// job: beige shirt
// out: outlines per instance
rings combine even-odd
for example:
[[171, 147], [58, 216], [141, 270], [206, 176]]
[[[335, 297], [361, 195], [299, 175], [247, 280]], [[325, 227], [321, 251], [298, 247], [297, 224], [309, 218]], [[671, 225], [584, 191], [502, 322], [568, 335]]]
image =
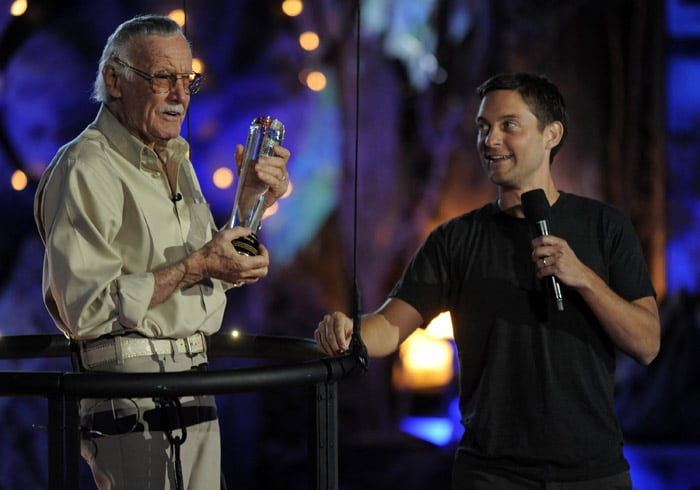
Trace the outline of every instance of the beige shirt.
[[154, 289], [153, 271], [178, 261], [211, 239], [215, 224], [207, 202], [203, 196], [192, 165], [187, 156], [188, 145], [182, 137], [172, 140], [159, 153], [176, 179], [176, 191], [183, 198], [173, 203], [173, 192], [164, 171], [160, 169], [157, 154], [127, 132], [104, 105], [96, 118], [77, 138], [60, 149], [41, 179], [35, 198], [35, 219], [45, 247], [43, 290], [46, 307], [60, 330], [73, 339], [89, 339], [111, 334], [137, 332], [150, 337], [182, 338], [199, 331], [209, 335], [220, 328], [226, 302], [224, 287], [220, 281], [207, 279], [193, 286], [177, 291], [163, 303], [148, 308]]

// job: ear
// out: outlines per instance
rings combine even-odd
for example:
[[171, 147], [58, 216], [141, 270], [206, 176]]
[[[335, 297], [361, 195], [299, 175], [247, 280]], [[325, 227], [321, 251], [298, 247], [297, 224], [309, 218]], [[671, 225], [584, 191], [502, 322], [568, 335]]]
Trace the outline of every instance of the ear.
[[546, 149], [552, 149], [560, 143], [563, 136], [564, 130], [562, 123], [559, 121], [554, 121], [545, 127], [544, 133], [546, 140]]
[[107, 63], [102, 71], [102, 75], [105, 82], [105, 86], [108, 94], [111, 98], [121, 98], [121, 84], [122, 80], [112, 64]]

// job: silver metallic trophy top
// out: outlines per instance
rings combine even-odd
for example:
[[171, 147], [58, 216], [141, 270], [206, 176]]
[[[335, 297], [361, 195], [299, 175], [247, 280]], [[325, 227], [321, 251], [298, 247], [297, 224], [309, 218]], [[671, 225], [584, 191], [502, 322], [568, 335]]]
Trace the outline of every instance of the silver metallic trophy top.
[[[238, 180], [235, 199], [231, 217], [227, 225], [230, 228], [238, 226], [248, 227], [255, 233], [260, 230], [264, 206], [265, 195], [269, 189], [268, 185], [259, 180], [256, 174], [253, 170], [260, 156], [274, 156], [273, 148], [283, 143], [285, 132], [285, 128], [282, 122], [269, 116], [259, 116], [251, 122], [249, 130]], [[253, 249], [257, 250], [257, 238], [253, 236], [250, 240], [256, 241], [243, 252], [235, 242], [239, 252], [254, 255]]]

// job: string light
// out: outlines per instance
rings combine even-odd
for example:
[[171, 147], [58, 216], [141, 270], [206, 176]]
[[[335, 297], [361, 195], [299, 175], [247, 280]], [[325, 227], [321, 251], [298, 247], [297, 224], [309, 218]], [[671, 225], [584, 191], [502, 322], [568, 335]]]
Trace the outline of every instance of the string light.
[[212, 180], [215, 186], [219, 189], [227, 189], [231, 187], [234, 180], [234, 176], [233, 172], [230, 168], [226, 167], [218, 167], [214, 172], [212, 176]]
[[28, 183], [28, 179], [26, 173], [21, 170], [15, 170], [11, 177], [11, 184], [12, 188], [16, 191], [21, 191], [25, 189]]
[[28, 6], [28, 2], [25, 0], [15, 0], [10, 7], [10, 14], [13, 16], [20, 16], [26, 13]]
[[327, 84], [327, 80], [325, 75], [320, 71], [310, 71], [306, 77], [305, 82], [309, 89], [316, 91], [321, 91], [325, 88]]
[[303, 10], [303, 2], [300, 0], [284, 0], [281, 6], [283, 13], [291, 17], [295, 17], [301, 14]]
[[311, 31], [305, 31], [299, 35], [299, 43], [302, 48], [307, 51], [312, 51], [318, 48], [320, 43], [319, 35], [315, 32]]
[[171, 11], [168, 15], [169, 18], [177, 23], [181, 28], [183, 27], [185, 23], [186, 17], [185, 13], [183, 9], [176, 9]]
[[204, 65], [203, 61], [199, 58], [193, 58], [192, 63], [192, 70], [195, 72], [200, 73], [204, 73], [205, 68]]

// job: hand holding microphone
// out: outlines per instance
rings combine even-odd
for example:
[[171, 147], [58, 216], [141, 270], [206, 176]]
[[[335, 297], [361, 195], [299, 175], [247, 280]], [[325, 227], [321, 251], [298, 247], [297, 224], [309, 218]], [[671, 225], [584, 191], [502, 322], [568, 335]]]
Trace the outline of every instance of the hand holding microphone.
[[[534, 189], [534, 190], [526, 192], [521, 195], [521, 202], [525, 216], [529, 223], [534, 226], [535, 232], [535, 236], [538, 237], [550, 235], [549, 221], [551, 212], [550, 206], [545, 193], [542, 189]], [[550, 275], [545, 279], [558, 311], [564, 311], [564, 302], [560, 284], [556, 276]], [[544, 266], [547, 266], [547, 256], [541, 258]]]

